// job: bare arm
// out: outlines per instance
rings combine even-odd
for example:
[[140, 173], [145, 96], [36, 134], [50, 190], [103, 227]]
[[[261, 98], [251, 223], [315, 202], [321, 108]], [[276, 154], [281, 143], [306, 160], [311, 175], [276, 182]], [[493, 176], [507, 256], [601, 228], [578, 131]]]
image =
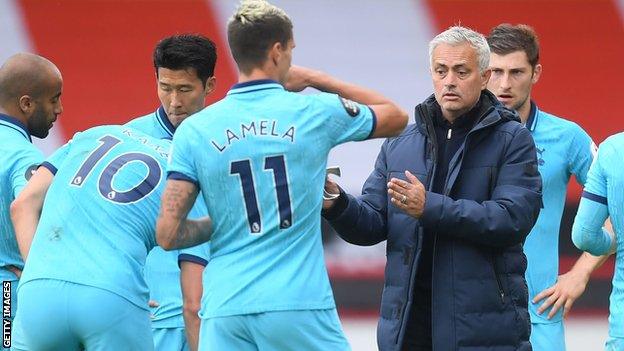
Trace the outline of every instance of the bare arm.
[[607, 260], [610, 254], [599, 256], [594, 256], [586, 252], [584, 252], [575, 263], [572, 269], [568, 272], [559, 276], [555, 285], [541, 292], [531, 300], [534, 304], [544, 300], [537, 311], [540, 314], [547, 310], [551, 305], [552, 307], [548, 314], [548, 319], [552, 318], [562, 306], [564, 318], [572, 307], [574, 303], [584, 292], [591, 274]]
[[201, 303], [201, 297], [203, 292], [202, 277], [204, 266], [193, 262], [185, 261], [181, 261], [180, 266], [181, 272], [180, 276], [183, 299], [183, 315], [188, 343], [191, 351], [197, 351], [198, 347], [200, 320], [198, 314]]
[[[559, 276], [555, 285], [544, 290], [534, 297], [532, 301], [535, 305], [544, 299], [537, 312], [541, 314], [551, 306], [553, 307], [548, 314], [547, 319], [552, 318], [562, 306], [564, 317], [565, 317], [575, 302], [584, 292], [589, 281], [591, 274], [605, 262], [614, 251], [601, 256], [595, 256], [587, 252], [583, 253], [576, 262], [570, 271]], [[608, 218], [604, 224], [605, 228], [612, 233], [614, 231]]]
[[353, 84], [345, 82], [319, 71], [297, 66], [292, 66], [289, 72], [288, 80], [286, 83], [286, 89], [293, 91], [300, 91], [308, 87], [312, 87], [324, 92], [334, 93], [346, 98], [368, 106], [374, 111], [377, 119], [377, 124], [373, 136], [375, 138], [395, 136], [401, 133], [407, 123], [408, 118], [408, 114], [396, 104], [382, 95], [372, 90]]
[[26, 261], [40, 217], [46, 193], [52, 182], [54, 175], [46, 167], [40, 167], [35, 173], [24, 188], [13, 202], [10, 209], [12, 222], [14, 227], [17, 241], [22, 258]]
[[198, 194], [198, 187], [194, 184], [188, 181], [168, 179], [162, 198], [161, 208], [156, 227], [156, 236], [158, 245], [165, 250], [181, 249], [197, 245], [210, 239], [212, 232], [211, 220], [208, 216], [193, 220], [186, 219], [188, 214], [193, 205]]

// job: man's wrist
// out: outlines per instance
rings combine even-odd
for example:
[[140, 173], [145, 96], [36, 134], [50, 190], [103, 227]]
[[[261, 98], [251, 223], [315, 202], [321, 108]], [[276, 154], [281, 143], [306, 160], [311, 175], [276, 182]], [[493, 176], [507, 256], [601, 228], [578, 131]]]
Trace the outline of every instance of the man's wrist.
[[343, 190], [343, 189], [339, 187], [339, 196], [335, 199], [333, 204], [330, 208], [322, 210], [322, 216], [326, 219], [331, 221], [338, 217], [344, 212], [348, 205], [349, 200], [347, 194]]

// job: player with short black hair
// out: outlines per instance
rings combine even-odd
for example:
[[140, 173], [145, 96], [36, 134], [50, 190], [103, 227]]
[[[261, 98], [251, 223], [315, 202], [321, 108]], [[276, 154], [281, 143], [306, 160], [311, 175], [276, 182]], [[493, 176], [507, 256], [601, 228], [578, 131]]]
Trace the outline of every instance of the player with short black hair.
[[[153, 55], [157, 81], [157, 91], [161, 106], [153, 113], [132, 120], [125, 125], [139, 130], [155, 138], [171, 138], [182, 121], [205, 107], [205, 97], [212, 92], [216, 83], [214, 72], [217, 56], [215, 44], [209, 39], [199, 34], [182, 34], [164, 38], [155, 47]], [[181, 279], [181, 271], [178, 265], [178, 251], [167, 252], [156, 246], [148, 255], [145, 270], [145, 276], [150, 292], [150, 304], [155, 351], [182, 351], [194, 348], [199, 330], [198, 308], [184, 308], [183, 297], [180, 285]], [[200, 213], [206, 214], [205, 206], [200, 201], [197, 205]], [[193, 275], [184, 279], [201, 280], [201, 275]], [[187, 300], [193, 296], [197, 299], [200, 292], [193, 294], [189, 291]], [[187, 265], [184, 260], [182, 255], [181, 266]]]

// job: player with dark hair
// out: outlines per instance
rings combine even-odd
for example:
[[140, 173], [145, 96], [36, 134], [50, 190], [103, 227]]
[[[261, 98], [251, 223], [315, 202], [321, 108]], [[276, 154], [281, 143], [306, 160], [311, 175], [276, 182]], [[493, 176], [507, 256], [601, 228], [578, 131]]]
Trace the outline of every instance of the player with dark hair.
[[[217, 57], [215, 44], [209, 39], [197, 34], [173, 35], [161, 40], [156, 47], [153, 54], [153, 60], [156, 73], [158, 95], [162, 105], [155, 112], [128, 122], [127, 126], [137, 129], [155, 138], [171, 138], [177, 128], [183, 120], [204, 108], [206, 96], [214, 90], [216, 80], [214, 72]], [[178, 251], [167, 252], [156, 246], [148, 255], [145, 270], [145, 276], [150, 292], [150, 303], [155, 351], [181, 351], [190, 349], [189, 342], [196, 344], [199, 320], [197, 308], [183, 308], [183, 299], [180, 283], [180, 269], [178, 265]], [[201, 274], [185, 278], [192, 280], [201, 280]], [[205, 211], [205, 206], [199, 201], [197, 205]]]
[[24, 263], [20, 253], [9, 214], [10, 204], [22, 190], [38, 166], [43, 160], [43, 154], [32, 144], [31, 135], [40, 138], [45, 138], [53, 124], [63, 110], [60, 97], [63, 83], [60, 71], [54, 64], [45, 58], [33, 54], [22, 53], [11, 56], [0, 68], [0, 149], [0, 238], [0, 281], [9, 282], [12, 299], [10, 313], [12, 319], [15, 314], [17, 303], [17, 285]]
[[[345, 350], [349, 348], [338, 319], [323, 257], [320, 228], [320, 214], [327, 156], [331, 148], [344, 142], [397, 135], [407, 123], [407, 113], [378, 93], [341, 81], [320, 72], [290, 66], [294, 44], [292, 23], [284, 11], [264, 1], [243, 1], [228, 24], [228, 41], [240, 72], [238, 84], [234, 85], [225, 98], [186, 120], [175, 133], [166, 189], [157, 226], [158, 243], [165, 249], [183, 248], [211, 240], [210, 262], [204, 274], [204, 292], [201, 309], [200, 350]], [[210, 220], [188, 220], [187, 213], [200, 191], [210, 213]], [[318, 95], [301, 95], [285, 91], [284, 87], [296, 92], [310, 86], [326, 92]]]
[[574, 302], [584, 292], [591, 272], [606, 260], [584, 253], [570, 271], [558, 277], [558, 244], [560, 224], [565, 202], [568, 182], [572, 173], [580, 184], [584, 184], [595, 150], [595, 145], [588, 134], [575, 123], [542, 111], [531, 99], [532, 88], [539, 80], [542, 70], [539, 60], [539, 45], [536, 33], [527, 25], [502, 24], [492, 29], [487, 39], [491, 50], [490, 65], [492, 72], [488, 87], [506, 107], [517, 111], [522, 121], [532, 134], [537, 150], [538, 166], [543, 182], [543, 207], [536, 223], [525, 242], [524, 249], [528, 262], [526, 275], [529, 291], [529, 308], [532, 327], [530, 339], [535, 351], [560, 351], [565, 349], [563, 318]]

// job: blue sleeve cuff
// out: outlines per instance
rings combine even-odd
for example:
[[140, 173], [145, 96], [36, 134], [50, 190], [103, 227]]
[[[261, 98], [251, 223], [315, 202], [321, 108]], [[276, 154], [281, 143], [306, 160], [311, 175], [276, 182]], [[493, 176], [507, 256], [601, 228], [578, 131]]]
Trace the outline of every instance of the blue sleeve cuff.
[[181, 180], [193, 183], [194, 184], [199, 187], [199, 185], [198, 181], [182, 173], [174, 171], [169, 171], [167, 175], [167, 179]]
[[435, 193], [426, 190], [425, 204], [423, 213], [420, 220], [425, 227], [432, 228], [437, 226], [440, 219], [442, 215], [443, 207], [445, 196]]
[[190, 254], [183, 253], [178, 255], [178, 264], [179, 266], [181, 262], [190, 262], [198, 264], [205, 267], [208, 263], [206, 259]]
[[582, 196], [583, 198], [587, 198], [589, 200], [600, 203], [608, 206], [607, 199], [608, 198], [594, 194], [587, 191], [583, 191]]
[[58, 170], [55, 166], [50, 163], [46, 161], [39, 166], [39, 167], [43, 167], [47, 169], [55, 176]]
[[371, 139], [376, 129], [377, 123], [377, 119], [376, 115], [374, 111], [371, 107], [368, 107], [372, 115], [372, 126], [371, 131], [367, 137], [366, 139]]

